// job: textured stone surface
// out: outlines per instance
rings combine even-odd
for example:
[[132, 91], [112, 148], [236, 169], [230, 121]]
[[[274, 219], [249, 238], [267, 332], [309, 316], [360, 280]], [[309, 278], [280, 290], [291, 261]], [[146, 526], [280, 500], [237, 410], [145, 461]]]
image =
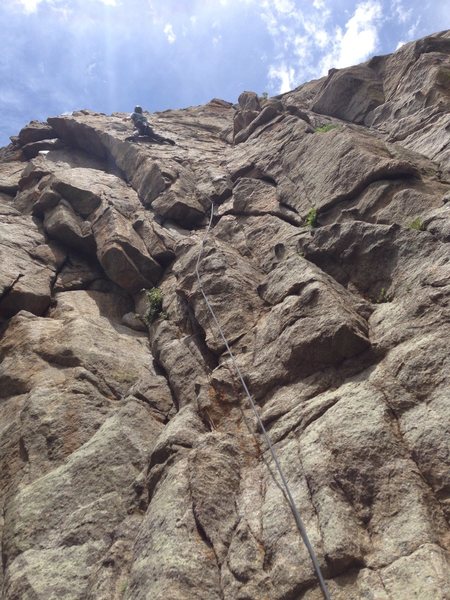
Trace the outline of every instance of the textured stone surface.
[[64, 144], [60, 139], [54, 138], [56, 139], [46, 139], [39, 141], [26, 144], [22, 149], [24, 156], [29, 159], [36, 157], [39, 153], [44, 151], [47, 152], [56, 150], [64, 148]]
[[64, 251], [55, 244], [48, 245], [40, 227], [28, 216], [22, 215], [8, 203], [0, 203], [0, 210], [1, 217], [0, 226], [0, 304], [0, 317], [9, 317], [21, 310], [26, 310], [39, 315], [43, 314], [49, 306], [51, 299], [51, 286], [57, 270], [64, 260]]
[[[202, 106], [150, 115], [156, 131], [176, 141], [174, 146], [128, 141], [133, 128], [126, 114], [105, 115], [85, 110], [27, 125], [0, 155], [0, 595], [3, 600], [163, 600], [318, 600], [322, 597], [317, 578], [274, 469], [273, 461], [203, 294], [207, 294], [276, 451], [334, 600], [449, 600], [450, 433], [448, 340], [450, 336], [450, 206], [448, 102], [449, 32], [404, 45], [397, 53], [329, 74], [274, 99], [243, 91], [236, 106], [216, 98]], [[152, 304], [149, 288], [161, 289], [162, 305]], [[212, 206], [211, 230], [204, 240]]]
[[357, 123], [363, 123], [366, 114], [384, 102], [384, 96], [382, 82], [378, 76], [377, 69], [370, 68], [378, 66], [374, 59], [367, 66], [361, 65], [356, 67], [332, 71], [324, 84], [323, 88], [318, 94], [311, 107], [313, 111], [332, 116]]
[[32, 121], [27, 125], [21, 129], [18, 136], [18, 140], [21, 146], [27, 145], [33, 143], [54, 138], [55, 137], [55, 133], [51, 126], [46, 123], [38, 121]]
[[1, 164], [0, 175], [0, 191], [9, 194], [14, 194], [18, 191], [19, 183], [23, 171], [25, 166], [23, 162], [13, 161]]
[[306, 84], [284, 96], [283, 100], [286, 105], [300, 109], [305, 108], [356, 123], [363, 123], [376, 129], [385, 134], [388, 140], [401, 142], [402, 146], [415, 150], [435, 160], [449, 181], [449, 116], [450, 102], [449, 98], [448, 57], [450, 45], [450, 35], [447, 30], [436, 35], [406, 44], [393, 54], [383, 57], [375, 57], [363, 65], [340, 70], [332, 69], [327, 78]]

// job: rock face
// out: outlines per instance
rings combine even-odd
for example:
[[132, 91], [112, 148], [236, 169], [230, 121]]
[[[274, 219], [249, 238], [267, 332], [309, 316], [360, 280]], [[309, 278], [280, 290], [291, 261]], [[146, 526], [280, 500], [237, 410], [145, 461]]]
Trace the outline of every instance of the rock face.
[[[448, 600], [450, 587], [448, 562], [450, 505], [450, 266], [449, 75], [450, 33], [443, 33], [406, 45], [392, 55], [337, 71], [272, 100], [245, 91], [236, 106], [216, 98], [204, 106], [150, 115], [155, 130], [177, 141], [175, 146], [126, 141], [132, 129], [124, 114], [101, 115], [86, 110], [28, 125], [0, 155], [0, 539], [2, 559], [1, 600], [215, 600], [319, 600], [323, 593], [279, 482], [268, 449], [203, 294], [207, 295], [271, 438], [334, 600]], [[147, 291], [156, 285], [162, 292], [162, 308]]]

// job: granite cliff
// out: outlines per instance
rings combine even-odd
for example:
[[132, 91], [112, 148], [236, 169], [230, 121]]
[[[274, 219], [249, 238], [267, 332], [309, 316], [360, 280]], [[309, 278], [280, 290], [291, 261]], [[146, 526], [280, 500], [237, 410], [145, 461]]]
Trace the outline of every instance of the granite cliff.
[[[271, 437], [334, 600], [441, 600], [449, 598], [450, 436], [450, 305], [450, 32], [443, 32], [404, 46], [392, 55], [375, 57], [363, 65], [334, 71], [275, 99], [244, 92], [236, 105], [216, 99], [203, 106], [149, 115], [155, 130], [175, 140], [175, 146], [126, 141], [132, 129], [124, 114], [104, 115], [85, 110], [28, 124], [0, 154], [0, 487], [1, 599], [6, 600], [186, 600], [320, 600], [323, 594], [274, 470], [267, 447], [205, 301], [195, 271], [199, 257], [200, 280]], [[163, 307], [150, 292], [160, 288]], [[212, 203], [211, 229], [206, 237]]]

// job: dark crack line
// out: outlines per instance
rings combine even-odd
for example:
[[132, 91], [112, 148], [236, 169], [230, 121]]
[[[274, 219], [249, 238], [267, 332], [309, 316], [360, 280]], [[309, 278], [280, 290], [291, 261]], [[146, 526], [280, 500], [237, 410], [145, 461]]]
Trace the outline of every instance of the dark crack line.
[[[439, 544], [435, 542], [427, 542], [420, 544], [407, 554], [399, 556], [390, 562], [381, 564], [376, 567], [366, 566], [365, 565], [357, 568], [353, 565], [346, 569], [327, 578], [329, 580], [334, 580], [335, 577], [341, 577], [350, 574], [358, 574], [362, 571], [366, 570], [372, 572], [379, 578], [381, 586], [386, 594], [387, 600], [397, 600], [388, 591], [383, 580], [381, 571], [393, 565], [400, 560], [411, 556], [423, 547], [428, 546], [432, 546], [441, 550], [445, 554], [448, 552]], [[320, 590], [317, 585], [307, 586], [307, 590]]]
[[309, 482], [304, 467], [301, 455], [300, 444], [300, 439], [298, 434], [294, 432], [294, 437], [298, 443], [296, 443], [297, 449], [297, 454], [300, 467], [306, 486], [310, 500], [311, 505], [314, 511], [316, 518], [318, 531], [319, 531], [323, 555], [327, 563], [328, 563], [327, 557], [325, 551], [324, 536], [321, 528], [319, 512], [314, 500], [314, 496]]
[[[60, 274], [62, 272], [69, 262], [69, 253], [67, 252], [64, 259], [59, 267], [55, 271], [55, 273], [51, 280], [50, 284], [51, 296], [53, 300], [54, 291], [54, 288], [56, 284], [58, 277]], [[52, 303], [50, 301], [50, 303], [45, 312], [43, 316], [47, 316], [49, 308], [51, 308]]]
[[430, 541], [426, 542], [423, 542], [419, 544], [406, 554], [403, 554], [386, 563], [381, 563], [374, 567], [366, 567], [372, 570], [378, 572], [389, 567], [393, 565], [400, 560], [411, 556], [424, 547], [429, 546], [433, 547], [438, 548], [442, 551], [444, 555], [448, 555], [448, 550], [443, 547], [442, 545], [435, 541]]
[[279, 202], [280, 206], [291, 212], [295, 213], [296, 215], [300, 215], [299, 214], [298, 210], [294, 207], [290, 205], [284, 200], [281, 200], [280, 198]]
[[0, 304], [12, 291], [14, 287], [23, 276], [24, 278], [24, 273], [20, 273], [13, 281], [12, 283], [5, 287], [3, 291], [0, 295]]
[[[165, 379], [169, 389], [171, 395], [173, 406], [178, 413], [180, 406], [176, 392], [174, 387], [171, 381], [167, 371], [163, 364], [159, 358], [157, 352], [155, 355], [153, 352], [153, 348], [149, 351], [151, 359], [152, 359], [156, 374], [161, 376]], [[170, 408], [167, 415], [168, 417], [171, 411]]]
[[223, 589], [221, 571], [222, 565], [221, 565], [217, 554], [213, 544], [206, 531], [200, 521], [199, 517], [197, 513], [196, 505], [194, 501], [191, 482], [190, 478], [190, 474], [188, 474], [189, 489], [189, 493], [192, 507], [192, 512], [194, 520], [195, 525], [199, 536], [204, 543], [212, 552], [214, 556], [218, 574], [219, 587], [219, 591], [221, 599], [225, 600], [224, 590]]
[[[435, 112], [423, 120], [421, 119], [419, 123], [415, 124], [403, 134], [402, 133], [397, 137], [394, 133], [394, 137], [390, 138], [388, 130], [383, 132], [381, 129], [376, 128], [376, 130], [386, 134], [387, 135], [386, 140], [389, 143], [394, 143], [408, 149], [408, 147], [402, 143], [410, 136], [418, 132], [423, 131], [426, 126], [432, 125], [442, 116], [446, 116], [446, 111], [437, 109]], [[428, 157], [427, 155], [420, 153], [423, 156], [434, 162], [434, 157], [440, 152], [445, 149], [448, 144], [448, 141], [444, 146], [435, 152], [432, 157]]]
[[380, 582], [381, 586], [386, 594], [387, 598], [389, 599], [396, 600], [391, 598], [393, 597], [388, 593], [387, 587], [386, 589], [384, 582], [384, 581], [381, 575], [377, 570], [369, 569], [370, 570], [377, 576]]
[[[295, 433], [298, 427], [302, 425], [302, 433], [306, 432], [309, 427], [320, 418], [326, 414], [328, 410], [335, 406], [342, 398], [332, 399], [329, 403], [324, 403], [324, 406], [319, 408], [317, 414], [312, 415], [310, 421], [306, 417], [303, 422], [304, 415], [301, 415], [289, 429], [274, 441], [277, 443], [284, 441], [291, 433]], [[269, 425], [273, 422], [280, 421], [298, 408], [299, 407], [294, 407], [290, 411], [279, 416], [276, 416], [272, 419], [268, 421], [263, 420], [264, 426]], [[305, 401], [305, 405], [309, 400], [314, 400], [314, 396], [310, 399]]]
[[[130, 396], [143, 404], [151, 411], [152, 415], [164, 425], [168, 423], [170, 414], [173, 407], [172, 407], [166, 411], [157, 408], [145, 395], [138, 391], [132, 394]], [[128, 394], [123, 395], [128, 397]], [[172, 400], [173, 403], [173, 397]]]
[[233, 209], [230, 209], [220, 216], [218, 222], [220, 221], [222, 217], [232, 215], [230, 216], [247, 217], [263, 217], [269, 215], [278, 218], [283, 221], [297, 228], [301, 227], [301, 223], [298, 218], [289, 217], [288, 215], [284, 215], [276, 211], [259, 211], [257, 210], [241, 211]]
[[196, 317], [195, 310], [191, 303], [192, 295], [186, 292], [184, 289], [179, 288], [175, 291], [184, 304], [184, 307], [186, 311], [186, 323], [191, 327], [185, 327], [181, 330], [189, 336], [180, 340], [181, 343], [185, 343], [187, 339], [192, 338], [202, 357], [209, 372], [212, 372], [219, 364], [219, 358], [208, 346], [206, 342], [206, 333]]
[[346, 193], [341, 194], [333, 198], [318, 209], [318, 216], [328, 212], [336, 207], [343, 202], [349, 204], [358, 200], [359, 196], [365, 193], [371, 184], [387, 180], [390, 181], [400, 179], [404, 179], [408, 180], [420, 178], [420, 174], [416, 167], [408, 163], [399, 167], [394, 165], [392, 169], [387, 166], [380, 169], [364, 178], [360, 183], [356, 185], [354, 189]]
[[178, 457], [178, 451], [170, 452], [172, 448], [171, 446], [168, 450], [169, 454], [165, 460], [159, 461], [161, 457], [157, 457], [158, 462], [152, 462], [154, 454], [151, 455], [148, 467], [146, 472], [145, 483], [147, 493], [146, 504], [148, 509], [156, 492], [160, 482], [165, 480], [167, 476], [167, 469], [173, 465]]
[[413, 453], [403, 433], [399, 417], [390, 402], [385, 392], [382, 388], [371, 383], [372, 387], [378, 391], [382, 395], [386, 405], [396, 424], [397, 436], [406, 450], [410, 459], [415, 465], [421, 479], [431, 493], [432, 496], [435, 500], [441, 511], [441, 516], [445, 522], [450, 524], [446, 516], [443, 504], [437, 495], [437, 493], [433, 488], [431, 484], [427, 479], [424, 474], [416, 459], [414, 458]]
[[[2, 528], [1, 551], [2, 568], [3, 574], [3, 580], [5, 583], [8, 560], [7, 554], [6, 553], [4, 540], [5, 538], [5, 527]], [[7, 506], [6, 497], [3, 502], [2, 513], [2, 519], [4, 524], [8, 522], [6, 520]]]
[[250, 142], [258, 138], [269, 129], [279, 123], [286, 119], [286, 115], [282, 114], [277, 115], [266, 124], [259, 125], [250, 133], [246, 141], [239, 143], [244, 143], [252, 136], [253, 136]]

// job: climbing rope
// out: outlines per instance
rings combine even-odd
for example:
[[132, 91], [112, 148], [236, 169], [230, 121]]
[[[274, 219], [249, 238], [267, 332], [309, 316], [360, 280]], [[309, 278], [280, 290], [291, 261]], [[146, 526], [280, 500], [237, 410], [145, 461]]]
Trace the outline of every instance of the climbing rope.
[[211, 202], [211, 213], [207, 229], [201, 243], [201, 247], [197, 259], [195, 271], [200, 290], [203, 297], [230, 357], [243, 389], [249, 401], [270, 452], [273, 460], [282, 482], [285, 494], [287, 498], [298, 529], [304, 543], [308, 551], [322, 591], [325, 600], [331, 600], [331, 598], [316, 555], [308, 536], [299, 512], [296, 506], [288, 484], [274, 447], [258, 412], [254, 401], [249, 391], [237, 362], [213, 309], [203, 288], [200, 276], [199, 269], [200, 262], [202, 257], [205, 243], [210, 231], [212, 223], [214, 211], [214, 204]]

